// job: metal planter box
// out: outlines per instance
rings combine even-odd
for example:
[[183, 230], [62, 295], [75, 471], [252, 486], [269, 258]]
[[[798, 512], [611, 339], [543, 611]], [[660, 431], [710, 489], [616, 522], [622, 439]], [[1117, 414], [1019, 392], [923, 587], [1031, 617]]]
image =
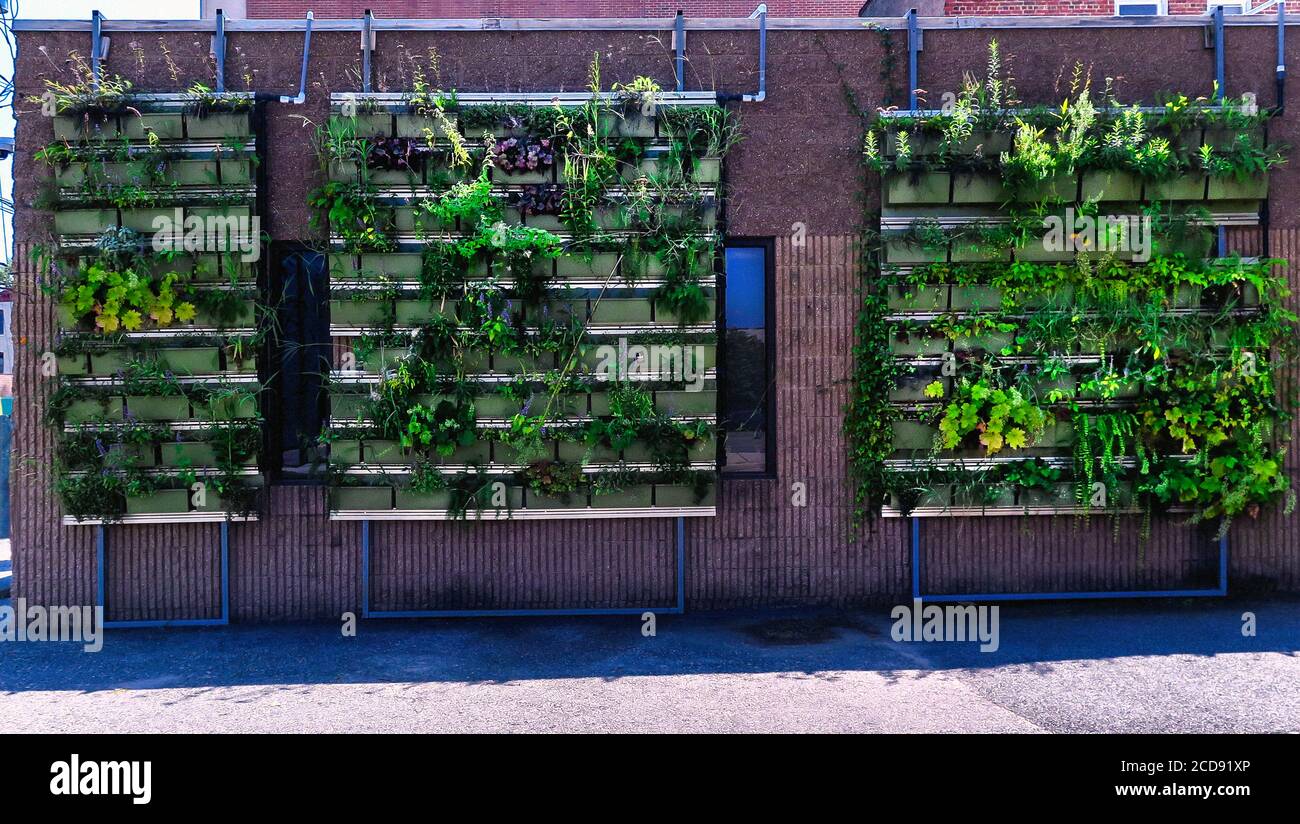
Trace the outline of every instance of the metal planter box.
[[903, 174], [889, 178], [887, 190], [889, 204], [937, 204], [948, 203], [950, 198], [951, 174], [946, 172], [923, 172], [916, 174]]
[[1146, 183], [1145, 196], [1148, 201], [1197, 201], [1205, 199], [1206, 195], [1207, 181], [1205, 175], [1196, 173], [1189, 173], [1177, 178], [1165, 181], [1154, 181]]
[[127, 409], [131, 417], [142, 420], [179, 421], [187, 420], [190, 416], [190, 404], [188, 398], [175, 396], [127, 396], [126, 401]]
[[978, 173], [968, 174], [956, 173], [953, 177], [953, 190], [952, 203], [957, 204], [987, 204], [1002, 203], [1010, 198], [1003, 185], [999, 175]]
[[361, 462], [361, 440], [337, 440], [330, 443], [328, 462], [334, 465], [354, 465]]
[[186, 374], [210, 374], [219, 372], [220, 349], [214, 348], [179, 348], [158, 350], [157, 358], [160, 365], [174, 372]]
[[441, 490], [433, 492], [419, 492], [406, 488], [398, 487], [396, 491], [396, 508], [400, 510], [421, 510], [444, 511], [450, 509], [451, 501], [451, 492], [447, 490]]
[[88, 358], [85, 352], [57, 357], [57, 373], [60, 375], [75, 376], [83, 376], [89, 374]]
[[126, 514], [131, 515], [154, 514], [171, 514], [189, 512], [189, 490], [179, 489], [177, 490], [160, 490], [144, 496], [126, 496]]
[[417, 279], [422, 271], [422, 256], [418, 253], [362, 253], [360, 257], [360, 265], [359, 270], [363, 273], [381, 274], [393, 279]]
[[109, 228], [117, 227], [117, 212], [112, 209], [79, 209], [75, 210], [59, 211], [54, 214], [54, 231], [58, 234], [98, 234]]
[[936, 427], [914, 421], [897, 420], [892, 422], [893, 434], [893, 445], [895, 450], [928, 450], [933, 447], [938, 431]]
[[390, 304], [386, 301], [353, 299], [329, 300], [330, 323], [343, 326], [365, 326], [381, 323], [386, 315]]
[[216, 466], [217, 460], [212, 444], [197, 442], [162, 443], [161, 452], [162, 464], [166, 466]]
[[248, 419], [257, 417], [257, 398], [253, 395], [238, 395], [218, 398], [211, 401], [205, 406], [195, 410], [206, 420], [231, 420]]
[[214, 113], [204, 117], [190, 115], [186, 117], [187, 136], [192, 139], [217, 139], [248, 136], [250, 132], [249, 114], [244, 113]]
[[1241, 181], [1234, 178], [1224, 178], [1212, 177], [1209, 182], [1208, 199], [1213, 200], [1254, 200], [1268, 198], [1268, 182], [1267, 177], [1259, 177], [1245, 181]]
[[1109, 202], [1123, 201], [1132, 202], [1140, 200], [1142, 192], [1142, 180], [1132, 173], [1114, 170], [1107, 171], [1091, 171], [1084, 173], [1082, 180], [1082, 199]]
[[338, 510], [391, 510], [393, 506], [394, 490], [390, 487], [337, 487], [330, 490], [331, 508]]
[[70, 403], [66, 409], [64, 419], [68, 423], [86, 423], [100, 418], [117, 421], [123, 420], [124, 415], [123, 406], [123, 399], [119, 397], [112, 397], [105, 399], [76, 400]]
[[648, 508], [652, 505], [653, 489], [652, 485], [637, 485], [622, 490], [600, 494], [594, 492], [591, 496], [591, 508], [602, 509], [616, 508], [621, 509]]
[[655, 500], [653, 504], [657, 507], [682, 508], [687, 507], [707, 507], [716, 505], [716, 486], [710, 487], [703, 497], [698, 500], [694, 489], [688, 486], [666, 485], [655, 485], [654, 490]]

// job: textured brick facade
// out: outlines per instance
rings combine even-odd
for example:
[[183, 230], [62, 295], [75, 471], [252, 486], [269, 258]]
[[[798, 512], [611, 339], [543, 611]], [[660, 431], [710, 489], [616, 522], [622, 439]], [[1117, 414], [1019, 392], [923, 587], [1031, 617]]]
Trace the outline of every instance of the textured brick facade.
[[[769, 38], [768, 99], [739, 106], [745, 138], [727, 161], [728, 229], [734, 235], [776, 239], [777, 479], [723, 482], [716, 519], [687, 519], [685, 589], [688, 608], [887, 602], [910, 597], [909, 523], [885, 519], [859, 535], [850, 534], [841, 408], [847, 397], [858, 276], [853, 243], [861, 224], [860, 119], [845, 100], [846, 85], [865, 108], [882, 105], [899, 78], [881, 78], [882, 36], [870, 31], [773, 31]], [[370, 592], [375, 609], [652, 607], [672, 604], [677, 584], [673, 520], [515, 523], [373, 523]], [[922, 525], [924, 591], [1150, 588], [1202, 583], [1218, 559], [1212, 542], [1175, 519], [1158, 519], [1144, 543], [1133, 521], [1003, 517], [932, 519]], [[50, 215], [32, 207], [48, 172], [30, 158], [51, 136], [49, 121], [20, 102], [16, 164], [16, 382], [13, 499], [14, 594], [35, 603], [85, 604], [96, 598], [95, 528], [61, 526], [51, 484], [53, 437], [40, 421], [51, 383], [39, 374], [38, 359], [54, 328], [53, 307], [39, 289], [29, 246], [49, 234]], [[230, 525], [229, 591], [232, 621], [332, 618], [361, 606], [361, 525], [328, 521], [322, 487], [274, 486], [261, 522]], [[435, 45], [442, 57], [443, 85], [463, 90], [581, 89], [592, 52], [599, 50], [606, 84], [649, 73], [670, 84], [672, 65], [666, 32], [381, 33], [374, 63], [377, 88], [405, 89], [411, 57]], [[1198, 27], [1181, 28], [1009, 30], [996, 33], [1014, 63], [1020, 96], [1027, 101], [1055, 101], [1060, 68], [1083, 60], [1097, 76], [1117, 77], [1124, 98], [1149, 100], [1160, 90], [1209, 93], [1214, 61]], [[214, 525], [109, 527], [105, 595], [111, 619], [213, 617], [220, 600], [219, 528]], [[322, 123], [331, 91], [355, 90], [361, 55], [355, 32], [321, 32], [314, 37], [306, 105], [267, 104], [269, 200], [265, 228], [277, 240], [309, 238], [305, 193], [321, 179], [302, 117]], [[116, 33], [107, 68], [155, 91], [211, 80], [206, 34]], [[1294, 520], [1276, 512], [1234, 526], [1231, 537], [1232, 587], [1300, 590], [1300, 534]], [[753, 32], [698, 32], [689, 39], [689, 88], [741, 92], [758, 86]], [[231, 35], [227, 63], [231, 86], [241, 90], [246, 72], [259, 92], [285, 93], [297, 78], [302, 35], [252, 32]], [[1300, 184], [1300, 163], [1274, 171], [1270, 230], [1234, 229], [1230, 248], [1300, 259], [1300, 207], [1285, 195]], [[1262, 103], [1272, 103], [1275, 32], [1269, 27], [1235, 27], [1228, 32], [1228, 93], [1255, 91]], [[928, 33], [920, 69], [925, 89], [956, 89], [964, 70], [977, 68], [991, 33], [958, 29]], [[85, 33], [21, 33], [16, 100], [36, 93], [59, 64], [43, 57], [85, 51]], [[1271, 140], [1300, 146], [1299, 108], [1269, 128]], [[160, 37], [182, 68], [175, 84], [157, 62]], [[807, 485], [808, 506], [791, 506], [794, 483]], [[806, 225], [806, 244], [792, 243], [791, 225]], [[148, 50], [145, 66], [138, 66], [131, 42]], [[1293, 449], [1287, 465], [1294, 478], [1300, 458]]]
[[[248, 18], [301, 18], [309, 8], [317, 18], [360, 18], [368, 7], [379, 18], [490, 18], [495, 17], [536, 18], [625, 17], [631, 18], [672, 16], [679, 9], [691, 17], [747, 17], [758, 7], [757, 0], [585, 0], [445, 0], [433, 3], [416, 0], [323, 0], [319, 3], [300, 0], [247, 0]], [[775, 0], [766, 4], [770, 15], [788, 17], [857, 17], [864, 0]]]

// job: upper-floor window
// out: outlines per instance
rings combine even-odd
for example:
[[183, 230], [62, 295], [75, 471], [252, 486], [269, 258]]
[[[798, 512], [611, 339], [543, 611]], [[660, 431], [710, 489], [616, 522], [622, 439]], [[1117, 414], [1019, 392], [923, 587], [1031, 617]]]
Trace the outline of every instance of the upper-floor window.
[[1167, 14], [1167, 0], [1115, 0], [1115, 15], [1120, 16], [1158, 16]]

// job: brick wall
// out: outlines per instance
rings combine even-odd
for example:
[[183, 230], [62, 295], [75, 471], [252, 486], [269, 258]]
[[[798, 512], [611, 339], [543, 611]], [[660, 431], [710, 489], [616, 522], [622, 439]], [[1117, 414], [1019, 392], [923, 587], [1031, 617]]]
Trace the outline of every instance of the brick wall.
[[[748, 17], [758, 5], [757, 0], [444, 0], [435, 4], [418, 0], [320, 0], [316, 2], [301, 0], [247, 0], [248, 18], [299, 18], [310, 8], [317, 18], [360, 18], [367, 7], [378, 17], [392, 19], [396, 18], [569, 17], [661, 17], [674, 15], [679, 8], [689, 17]], [[855, 17], [865, 0], [773, 0], [766, 4], [770, 15], [787, 17]]]
[[[769, 38], [767, 101], [738, 105], [745, 139], [727, 159], [727, 224], [734, 235], [776, 237], [777, 479], [723, 482], [716, 518], [687, 520], [685, 593], [689, 609], [897, 601], [910, 595], [909, 523], [894, 518], [850, 534], [841, 407], [847, 397], [858, 274], [853, 246], [861, 215], [860, 120], [845, 99], [844, 86], [868, 109], [886, 103], [882, 37], [871, 31], [774, 31]], [[676, 596], [673, 522], [619, 520], [606, 522], [373, 524], [370, 591], [375, 609], [490, 607], [545, 608], [662, 606]], [[51, 492], [53, 438], [40, 419], [51, 386], [37, 368], [55, 321], [30, 252], [49, 232], [50, 215], [34, 206], [50, 173], [31, 158], [52, 136], [49, 120], [25, 100], [62, 66], [41, 56], [86, 50], [82, 31], [19, 34], [17, 155], [15, 161], [15, 421], [12, 494], [15, 596], [46, 605], [92, 603], [97, 583], [94, 528], [60, 526], [58, 504]], [[934, 519], [923, 523], [923, 584], [927, 592], [1170, 587], [1202, 582], [1217, 557], [1213, 546], [1177, 518], [1157, 520], [1145, 543], [1130, 520], [1007, 517]], [[361, 607], [360, 526], [327, 520], [321, 488], [276, 485], [261, 522], [230, 525], [230, 602], [235, 621], [326, 619]], [[437, 46], [446, 86], [463, 90], [544, 90], [581, 88], [592, 50], [600, 49], [606, 84], [646, 74], [671, 82], [671, 51], [661, 32], [380, 32], [375, 57], [376, 86], [385, 91], [407, 87], [410, 57]], [[1059, 69], [1080, 60], [1118, 83], [1123, 98], [1151, 100], [1160, 89], [1208, 94], [1214, 66], [1199, 27], [998, 31], [1025, 101], [1059, 101]], [[212, 617], [219, 591], [217, 526], [109, 527], [106, 598], [112, 619]], [[361, 51], [354, 31], [314, 35], [306, 104], [267, 103], [268, 221], [262, 225], [277, 240], [311, 238], [304, 198], [321, 179], [302, 118], [323, 122], [331, 91], [356, 90]], [[153, 91], [177, 90], [212, 77], [205, 33], [120, 33], [105, 68]], [[1231, 531], [1232, 588], [1300, 590], [1300, 535], [1295, 519], [1272, 509], [1257, 521], [1242, 518]], [[757, 56], [752, 32], [699, 32], [688, 39], [688, 88], [738, 92], [757, 88]], [[301, 33], [239, 32], [229, 36], [228, 81], [239, 90], [246, 72], [259, 92], [286, 92], [297, 81]], [[1233, 250], [1300, 260], [1300, 207], [1285, 195], [1300, 186], [1300, 163], [1275, 169], [1268, 249], [1260, 229], [1246, 226], [1229, 234]], [[1230, 29], [1227, 52], [1228, 94], [1256, 91], [1262, 103], [1272, 104], [1275, 30], [1262, 26]], [[927, 33], [920, 80], [931, 91], [959, 88], [963, 70], [979, 68], [991, 31], [955, 30]], [[1300, 108], [1270, 126], [1270, 139], [1300, 146]], [[182, 68], [174, 81], [156, 57], [162, 39]], [[790, 505], [794, 483], [805, 484], [808, 506]], [[803, 246], [790, 240], [795, 221], [808, 228]], [[1286, 471], [1300, 475], [1300, 450], [1291, 450]], [[133, 41], [151, 55], [138, 65]]]

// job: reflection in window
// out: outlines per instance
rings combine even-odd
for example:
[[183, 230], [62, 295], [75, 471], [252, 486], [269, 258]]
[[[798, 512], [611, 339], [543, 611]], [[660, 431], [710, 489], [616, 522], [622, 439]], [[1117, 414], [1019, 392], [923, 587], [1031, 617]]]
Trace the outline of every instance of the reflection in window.
[[726, 324], [725, 353], [725, 386], [721, 425], [726, 432], [725, 471], [729, 473], [768, 473], [776, 468], [770, 464], [769, 445], [771, 404], [769, 366], [768, 245], [729, 245], [726, 250], [725, 315]]

